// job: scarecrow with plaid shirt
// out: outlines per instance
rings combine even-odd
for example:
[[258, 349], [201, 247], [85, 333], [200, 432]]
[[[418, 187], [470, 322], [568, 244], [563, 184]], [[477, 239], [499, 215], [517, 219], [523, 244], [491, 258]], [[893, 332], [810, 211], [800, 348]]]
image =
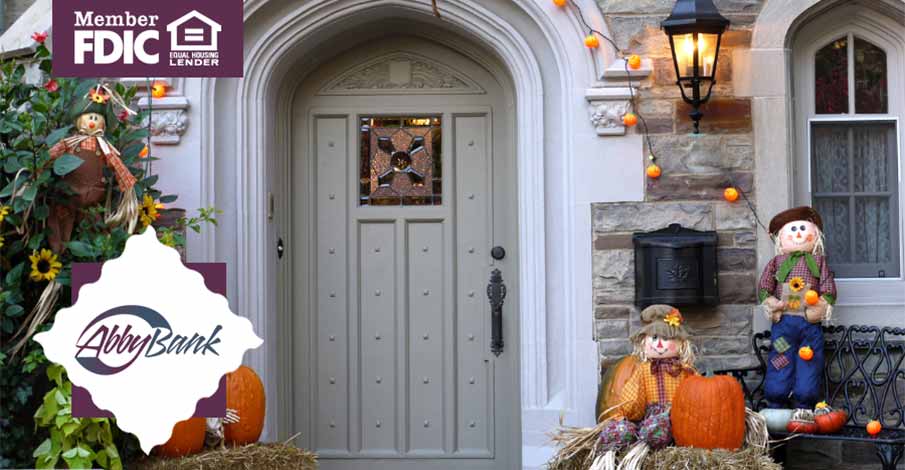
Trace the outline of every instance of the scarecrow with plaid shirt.
[[819, 400], [822, 372], [824, 365], [824, 341], [821, 323], [829, 322], [836, 297], [835, 281], [824, 256], [823, 227], [821, 216], [811, 207], [803, 206], [781, 212], [770, 221], [769, 230], [774, 239], [776, 255], [765, 267], [758, 285], [758, 297], [765, 314], [773, 323], [771, 334], [772, 346], [769, 352], [765, 386], [765, 393], [769, 408], [788, 408], [790, 398], [794, 408], [812, 409]]
[[620, 392], [620, 405], [615, 415], [604, 424], [598, 443], [602, 452], [591, 467], [607, 470], [615, 468], [615, 453], [631, 446], [620, 465], [620, 469], [638, 469], [649, 451], [667, 447], [672, 441], [670, 417], [670, 406], [681, 381], [697, 373], [693, 366], [695, 357], [688, 333], [683, 325], [683, 317], [677, 309], [668, 305], [652, 305], [641, 311], [641, 320], [645, 325], [632, 336], [634, 351], [640, 362]]

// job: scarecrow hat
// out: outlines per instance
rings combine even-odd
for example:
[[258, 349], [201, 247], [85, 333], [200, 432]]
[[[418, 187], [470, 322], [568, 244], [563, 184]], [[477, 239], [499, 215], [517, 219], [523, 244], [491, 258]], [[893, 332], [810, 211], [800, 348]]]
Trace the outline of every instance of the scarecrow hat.
[[806, 206], [799, 207], [788, 209], [774, 216], [771, 220], [769, 226], [769, 232], [774, 235], [781, 230], [783, 226], [790, 222], [801, 220], [809, 221], [813, 223], [822, 231], [823, 227], [822, 219], [819, 213], [811, 207]]
[[667, 339], [679, 339], [684, 340], [688, 339], [688, 333], [682, 324], [684, 320], [679, 310], [669, 305], [661, 304], [650, 306], [641, 311], [641, 320], [645, 325], [631, 337], [633, 341], [638, 341], [644, 336], [657, 336]]

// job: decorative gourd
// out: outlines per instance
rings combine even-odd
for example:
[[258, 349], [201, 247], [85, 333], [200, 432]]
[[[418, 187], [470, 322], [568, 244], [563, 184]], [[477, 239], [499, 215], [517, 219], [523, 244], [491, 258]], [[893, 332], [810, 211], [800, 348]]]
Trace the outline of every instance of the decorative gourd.
[[880, 422], [876, 420], [871, 420], [866, 426], [866, 430], [869, 435], [874, 436], [878, 435], [882, 430], [882, 426]]
[[746, 426], [746, 415], [744, 394], [739, 382], [730, 376], [719, 375], [710, 377], [700, 376], [689, 376], [681, 382], [674, 396], [671, 412], [672, 431], [676, 444], [680, 446], [708, 449], [722, 449], [735, 450], [741, 447], [744, 442]]
[[[637, 356], [633, 355], [627, 355], [620, 359], [606, 370], [602, 378], [598, 393], [596, 413], [598, 418], [599, 423], [617, 413], [617, 409], [611, 409], [619, 404], [619, 400], [620, 394], [625, 384], [633, 374], [639, 362]], [[605, 414], [603, 413], [608, 410], [611, 410]]]
[[835, 433], [842, 429], [842, 428], [848, 419], [848, 414], [843, 410], [830, 410], [826, 408], [827, 412], [820, 411], [816, 412], [814, 420], [817, 427], [817, 432], [821, 434], [830, 434]]
[[198, 452], [203, 449], [206, 429], [206, 422], [204, 418], [200, 417], [194, 417], [178, 422], [174, 427], [170, 439], [164, 444], [157, 446], [153, 449], [153, 454], [169, 457], [178, 457], [190, 455]]
[[812, 421], [807, 421], [794, 419], [790, 421], [787, 427], [787, 431], [790, 433], [796, 434], [800, 433], [805, 434], [813, 434], [817, 432], [817, 424]]
[[226, 443], [240, 445], [257, 442], [262, 432], [265, 418], [266, 403], [264, 387], [259, 377], [250, 367], [241, 366], [235, 371], [227, 374], [227, 408], [235, 410], [239, 417], [239, 423], [224, 423], [224, 438]]

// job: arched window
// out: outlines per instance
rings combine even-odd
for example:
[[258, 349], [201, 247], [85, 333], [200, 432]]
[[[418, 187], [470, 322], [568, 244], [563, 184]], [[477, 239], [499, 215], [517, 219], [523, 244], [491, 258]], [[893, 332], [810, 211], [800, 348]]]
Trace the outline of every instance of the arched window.
[[796, 161], [796, 199], [815, 207], [823, 217], [828, 259], [838, 279], [902, 278], [901, 192], [899, 120], [902, 110], [903, 93], [894, 86], [902, 87], [902, 38], [883, 34], [877, 28], [861, 27], [857, 18], [847, 18], [839, 14], [825, 22], [816, 19], [802, 30], [794, 45], [796, 89], [796, 119], [798, 157]]

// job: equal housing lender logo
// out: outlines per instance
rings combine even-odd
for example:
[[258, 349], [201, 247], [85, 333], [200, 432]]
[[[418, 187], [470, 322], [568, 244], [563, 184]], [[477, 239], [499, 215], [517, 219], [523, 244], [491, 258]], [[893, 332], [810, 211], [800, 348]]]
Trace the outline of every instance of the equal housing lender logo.
[[241, 77], [243, 70], [243, 13], [242, 0], [196, 0], [153, 2], [134, 0], [53, 0], [53, 23], [54, 43], [53, 74], [62, 77], [95, 77], [99, 76], [128, 77], [150, 76], [161, 77]]

